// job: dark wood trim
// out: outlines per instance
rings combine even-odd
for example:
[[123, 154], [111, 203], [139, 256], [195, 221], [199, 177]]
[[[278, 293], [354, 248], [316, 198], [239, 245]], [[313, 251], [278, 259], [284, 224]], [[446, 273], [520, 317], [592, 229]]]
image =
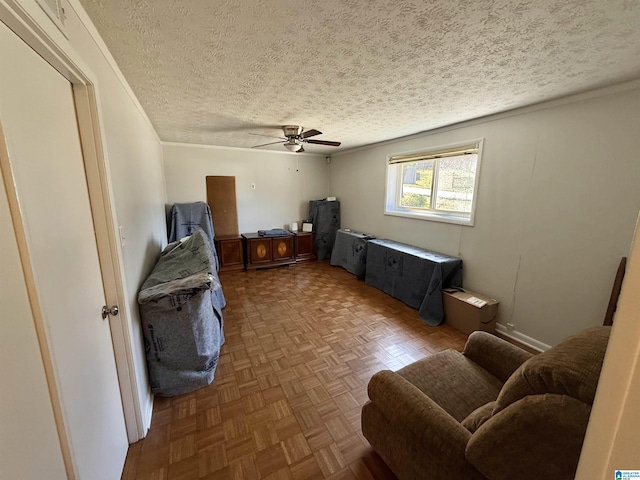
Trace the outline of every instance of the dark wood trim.
[[606, 326], [612, 326], [614, 315], [617, 308], [617, 303], [621, 290], [626, 268], [626, 257], [622, 257], [617, 270], [612, 290], [603, 325]]

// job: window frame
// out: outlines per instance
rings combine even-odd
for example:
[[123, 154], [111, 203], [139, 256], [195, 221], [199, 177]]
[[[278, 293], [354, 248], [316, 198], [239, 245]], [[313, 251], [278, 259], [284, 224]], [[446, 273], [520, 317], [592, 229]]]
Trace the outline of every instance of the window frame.
[[[396, 216], [415, 219], [470, 226], [474, 226], [480, 175], [484, 138], [480, 138], [435, 147], [387, 155], [386, 165], [385, 200], [384, 215]], [[440, 164], [438, 154], [458, 148], [477, 148], [477, 158], [470, 214], [434, 208], [437, 193]], [[400, 202], [402, 187], [402, 166], [412, 161], [398, 162], [392, 162], [393, 159], [406, 156], [422, 156], [427, 157], [435, 155], [431, 194], [431, 203], [432, 207], [428, 209], [421, 208], [401, 207]]]

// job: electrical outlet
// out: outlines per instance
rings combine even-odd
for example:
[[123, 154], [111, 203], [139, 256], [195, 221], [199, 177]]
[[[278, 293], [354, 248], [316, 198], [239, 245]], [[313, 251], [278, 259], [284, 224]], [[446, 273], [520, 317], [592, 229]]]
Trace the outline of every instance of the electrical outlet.
[[255, 183], [251, 183], [250, 186], [251, 189], [254, 190], [256, 189], [256, 185]]
[[514, 324], [510, 323], [507, 323], [506, 326], [507, 326], [507, 330], [511, 331], [515, 330], [515, 328]]

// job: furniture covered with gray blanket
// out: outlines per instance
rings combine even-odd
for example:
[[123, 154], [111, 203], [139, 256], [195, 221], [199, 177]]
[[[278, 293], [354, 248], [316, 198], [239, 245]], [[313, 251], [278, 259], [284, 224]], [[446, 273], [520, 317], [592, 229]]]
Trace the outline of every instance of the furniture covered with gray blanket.
[[[211, 212], [209, 205], [203, 202], [194, 202], [190, 203], [177, 203], [172, 206], [170, 213], [169, 232], [168, 241], [171, 242], [179, 241], [183, 237], [190, 236], [197, 228], [201, 228], [205, 234], [210, 246], [214, 259], [215, 271], [218, 272], [220, 268], [220, 264], [215, 244], [215, 235]], [[222, 307], [226, 306], [226, 301], [221, 288], [214, 291], [214, 295], [220, 297], [216, 300], [221, 303]]]
[[444, 321], [444, 312], [442, 300], [442, 288], [462, 287], [462, 262], [460, 258], [439, 253], [387, 239], [374, 239], [367, 242], [366, 269], [365, 280], [366, 284], [377, 288], [412, 307], [418, 309], [420, 318], [430, 325], [435, 326]]
[[338, 229], [340, 229], [340, 202], [336, 200], [330, 200], [325, 199], [321, 200], [314, 200], [309, 202], [309, 216], [308, 221], [313, 224], [315, 250], [317, 259], [321, 260], [326, 258], [330, 258]]
[[607, 345], [611, 327], [595, 327], [568, 338], [545, 352], [535, 356], [485, 332], [475, 332], [470, 335], [463, 353], [447, 350], [425, 358], [395, 372], [381, 371], [372, 377], [368, 386], [369, 401], [362, 409], [362, 431], [373, 447], [401, 480], [469, 480], [473, 479], [512, 480], [569, 479], [574, 477]]
[[335, 242], [331, 256], [330, 264], [334, 266], [341, 266], [354, 275], [359, 279], [364, 279], [366, 269], [367, 247], [367, 242], [376, 237], [365, 233], [355, 232], [348, 229], [339, 229], [336, 234]]
[[197, 227], [187, 239], [169, 244], [162, 253], [152, 272], [143, 284], [138, 296], [149, 376], [152, 390], [156, 395], [171, 396], [189, 392], [209, 384], [213, 379], [219, 356], [220, 348], [224, 341], [221, 295], [215, 293], [221, 289], [210, 244], [203, 230]]

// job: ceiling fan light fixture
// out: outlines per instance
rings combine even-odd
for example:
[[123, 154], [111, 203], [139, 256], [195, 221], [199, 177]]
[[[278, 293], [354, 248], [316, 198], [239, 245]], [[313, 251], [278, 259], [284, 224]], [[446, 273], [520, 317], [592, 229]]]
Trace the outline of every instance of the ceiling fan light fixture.
[[292, 138], [288, 142], [284, 143], [285, 148], [292, 152], [297, 152], [301, 150], [302, 146], [297, 140]]

